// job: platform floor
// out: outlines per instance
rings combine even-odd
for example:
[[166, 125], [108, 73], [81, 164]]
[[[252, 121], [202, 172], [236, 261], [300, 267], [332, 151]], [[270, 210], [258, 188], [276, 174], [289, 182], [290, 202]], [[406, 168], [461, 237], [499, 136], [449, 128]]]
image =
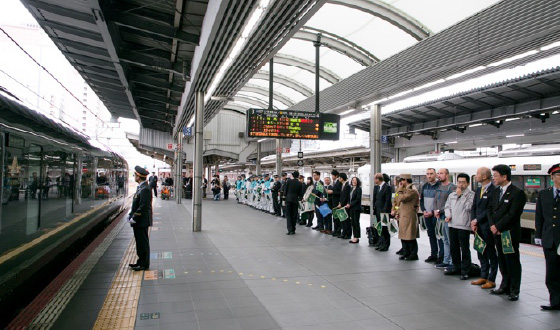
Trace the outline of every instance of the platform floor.
[[[520, 300], [512, 303], [502, 296], [495, 296], [456, 277], [449, 277], [423, 261], [399, 261], [395, 253], [400, 247], [400, 241], [393, 239], [389, 252], [378, 252], [368, 246], [364, 228], [369, 222], [367, 214], [362, 217], [362, 241], [356, 245], [298, 225], [296, 235], [286, 236], [285, 220], [238, 204], [233, 200], [216, 202], [209, 199], [203, 201], [202, 233], [192, 233], [190, 220], [191, 200], [183, 200], [183, 204], [156, 199], [154, 211], [154, 225], [150, 234], [152, 258], [150, 268], [156, 272], [142, 274], [139, 300], [134, 304], [129, 329], [145, 330], [150, 329], [210, 330], [231, 329], [249, 330], [264, 329], [505, 329], [558, 329], [560, 325], [560, 312], [541, 312], [539, 305], [548, 303], [548, 294], [544, 282], [544, 258], [539, 248], [527, 245], [521, 246], [523, 271]], [[125, 226], [57, 321], [52, 329], [92, 329], [104, 302], [112, 299], [106, 295], [122, 271], [132, 236], [132, 228]], [[424, 260], [430, 253], [426, 233], [422, 232], [419, 241], [419, 257]], [[473, 261], [477, 261], [473, 250]]]

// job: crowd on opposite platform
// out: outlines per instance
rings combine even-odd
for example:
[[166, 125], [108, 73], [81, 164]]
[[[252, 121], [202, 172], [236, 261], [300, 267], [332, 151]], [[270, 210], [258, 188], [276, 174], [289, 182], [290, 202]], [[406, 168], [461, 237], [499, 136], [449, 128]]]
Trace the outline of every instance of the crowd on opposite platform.
[[[507, 295], [509, 300], [515, 301], [519, 299], [522, 269], [520, 259], [519, 245], [521, 240], [521, 217], [527, 199], [523, 191], [511, 183], [511, 168], [506, 165], [496, 165], [491, 169], [484, 167], [478, 169], [475, 178], [479, 186], [474, 192], [470, 188], [470, 176], [465, 173], [458, 174], [456, 185], [450, 182], [448, 169], [426, 169], [426, 183], [418, 188], [413, 185], [411, 174], [402, 174], [395, 178], [394, 198], [389, 175], [376, 173], [373, 179], [374, 187], [371, 202], [374, 216], [370, 218], [370, 226], [366, 228], [369, 244], [381, 252], [388, 251], [392, 236], [397, 234], [403, 246], [397, 253], [400, 260], [412, 261], [419, 259], [417, 240], [423, 230], [427, 231], [430, 244], [430, 254], [425, 262], [432, 263], [446, 275], [459, 275], [461, 280], [478, 277], [470, 283], [489, 290], [493, 295]], [[360, 179], [354, 176], [349, 180], [346, 174], [333, 170], [330, 177], [321, 178], [320, 172], [313, 172], [312, 177], [305, 178], [296, 171], [289, 175], [239, 176], [235, 184], [237, 202], [287, 219], [287, 235], [295, 235], [297, 224], [311, 228], [324, 234], [349, 240], [353, 244], [359, 243], [362, 191]], [[540, 306], [544, 310], [560, 310], [560, 163], [548, 169], [554, 186], [540, 192], [536, 207], [536, 243], [543, 246], [546, 262], [546, 284], [550, 293], [550, 305]], [[475, 238], [473, 247], [477, 252], [481, 266], [472, 264], [470, 238], [474, 232]], [[495, 284], [498, 268], [502, 276], [502, 281], [498, 289]]]

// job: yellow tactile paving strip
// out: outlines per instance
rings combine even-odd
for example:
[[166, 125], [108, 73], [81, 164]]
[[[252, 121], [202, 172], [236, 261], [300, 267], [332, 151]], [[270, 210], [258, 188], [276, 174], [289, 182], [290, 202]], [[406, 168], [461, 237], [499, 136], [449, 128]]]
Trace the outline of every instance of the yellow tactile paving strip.
[[136, 262], [136, 251], [134, 239], [131, 239], [129, 246], [122, 260], [119, 268], [110, 288], [96, 322], [92, 330], [132, 330], [134, 329], [137, 312], [137, 308], [139, 299], [144, 271], [132, 271], [127, 265]]

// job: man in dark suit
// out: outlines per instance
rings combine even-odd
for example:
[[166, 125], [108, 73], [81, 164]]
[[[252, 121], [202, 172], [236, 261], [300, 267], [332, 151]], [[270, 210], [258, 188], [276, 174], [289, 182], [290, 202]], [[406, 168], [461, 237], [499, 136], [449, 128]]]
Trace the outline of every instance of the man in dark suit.
[[[493, 178], [496, 188], [492, 194], [492, 198], [488, 205], [487, 213], [491, 231], [495, 236], [496, 242], [502, 246], [497, 248], [498, 254], [499, 269], [502, 275], [502, 281], [499, 288], [491, 290], [491, 294], [501, 295], [502, 294], [508, 294], [509, 301], [518, 301], [519, 295], [522, 268], [520, 262], [519, 245], [521, 237], [521, 217], [526, 201], [526, 197], [523, 191], [511, 184], [511, 170], [509, 166], [501, 164], [493, 167]], [[502, 235], [506, 231], [510, 232], [513, 253], [504, 254], [503, 249]]]
[[[340, 202], [340, 198], [342, 189], [342, 184], [339, 180], [339, 173], [335, 168], [331, 172], [331, 176], [333, 184], [332, 188], [326, 191], [331, 199], [331, 203], [332, 207], [331, 208], [337, 207]], [[332, 235], [338, 237], [341, 233], [341, 225], [339, 220], [333, 217], [333, 226]]]
[[274, 174], [273, 179], [274, 177], [274, 182], [272, 186], [271, 191], [273, 205], [274, 215], [279, 216], [281, 216], [281, 213], [279, 201], [279, 192], [281, 187], [281, 183], [279, 180], [279, 176]]
[[[344, 207], [350, 203], [350, 196], [352, 188], [348, 182], [348, 176], [344, 173], [340, 173], [339, 180], [342, 186], [341, 193], [340, 201], [338, 207]], [[340, 223], [341, 227], [341, 233], [337, 237], [344, 239], [350, 239], [352, 232], [352, 228], [350, 219], [346, 219], [346, 220]]]
[[156, 196], [157, 198], [157, 186], [158, 178], [155, 174], [155, 172], [152, 172], [152, 176], [149, 179], [149, 185], [153, 190], [155, 198]]
[[[319, 197], [314, 200], [315, 209], [315, 213], [317, 218], [317, 226], [313, 227], [312, 230], [323, 231], [324, 229], [324, 221], [323, 217], [318, 208], [323, 202], [320, 200], [323, 196], [324, 189], [324, 185], [320, 178], [320, 172], [315, 170], [312, 174], [313, 182], [313, 188], [312, 193]], [[318, 190], [318, 185], [322, 186], [323, 191]]]
[[135, 177], [135, 181], [139, 184], [136, 193], [134, 194], [132, 206], [129, 215], [129, 222], [133, 229], [135, 239], [138, 258], [137, 263], [128, 265], [135, 271], [145, 270], [149, 268], [150, 262], [150, 251], [148, 231], [150, 226], [152, 226], [152, 198], [151, 189], [149, 185], [146, 181], [149, 172], [140, 166], [136, 166], [134, 175]]
[[287, 217], [287, 231], [286, 235], [294, 235], [296, 227], [295, 226], [297, 221], [298, 215], [298, 204], [303, 196], [303, 184], [298, 180], [299, 176], [299, 172], [295, 170], [292, 174], [293, 179], [288, 179], [286, 183], [284, 191], [285, 193], [286, 213]]
[[[332, 211], [333, 206], [332, 201], [332, 195], [327, 192], [332, 191], [333, 187], [330, 177], [325, 177], [325, 182], [323, 198], [322, 198], [321, 202], [326, 203]], [[322, 233], [330, 235], [332, 234], [332, 213], [323, 218], [324, 228], [326, 228], [320, 232]]]
[[[384, 177], [382, 173], [377, 173], [374, 177], [374, 183], [375, 185], [373, 193], [373, 200], [374, 213], [377, 221], [381, 221], [381, 213], [385, 213], [389, 214], [391, 212], [392, 202], [391, 204], [392, 192], [389, 183], [384, 181]], [[374, 241], [375, 243], [375, 238], [377, 238], [376, 250], [381, 251], [388, 251], [390, 244], [390, 235], [387, 226], [383, 226], [381, 236], [379, 237], [375, 228], [373, 229]]]
[[536, 226], [535, 243], [543, 247], [546, 263], [546, 277], [545, 281], [550, 295], [550, 305], [541, 305], [542, 310], [560, 310], [560, 207], [560, 164], [555, 164], [547, 171], [551, 176], [554, 186], [539, 192], [536, 208], [536, 215], [535, 222]]
[[479, 235], [486, 243], [486, 247], [483, 254], [478, 251], [478, 258], [481, 263], [481, 275], [479, 279], [471, 282], [472, 285], [481, 285], [481, 289], [491, 289], [495, 287], [495, 281], [498, 270], [498, 260], [494, 236], [491, 232], [487, 214], [488, 204], [489, 206], [495, 188], [491, 181], [491, 172], [489, 168], [482, 167], [477, 170], [475, 179], [481, 186], [476, 189], [473, 204], [471, 211], [471, 229]]
[[282, 214], [281, 216], [285, 218], [287, 218], [286, 207], [284, 202], [285, 200], [285, 186], [287, 182], [288, 178], [287, 177], [287, 173], [282, 173], [281, 180], [281, 185], [279, 193], [280, 202]]

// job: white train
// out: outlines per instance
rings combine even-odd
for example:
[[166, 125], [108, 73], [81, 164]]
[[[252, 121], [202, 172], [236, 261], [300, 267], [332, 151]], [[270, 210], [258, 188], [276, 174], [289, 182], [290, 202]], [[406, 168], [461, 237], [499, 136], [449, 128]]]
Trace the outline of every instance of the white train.
[[[487, 157], [465, 158], [453, 153], [435, 155], [415, 156], [407, 158], [402, 163], [388, 163], [382, 164], [382, 172], [390, 175], [392, 185], [395, 177], [402, 173], [412, 174], [414, 184], [419, 188], [425, 181], [425, 172], [427, 168], [447, 168], [450, 173], [450, 180], [455, 183], [458, 173], [467, 173], [471, 178], [471, 189], [476, 189], [477, 185], [474, 176], [478, 168], [484, 166], [490, 168], [498, 164], [508, 164], [512, 170], [512, 183], [525, 191], [527, 201], [522, 218], [522, 226], [527, 234], [532, 239], [535, 227], [535, 205], [539, 190], [549, 188], [552, 184], [547, 171], [553, 164], [560, 163], [560, 144], [511, 149], [499, 152], [497, 157]], [[369, 194], [372, 183], [370, 179], [370, 164], [358, 168], [358, 176], [362, 182], [364, 195], [362, 203], [365, 212], [369, 212], [370, 198]]]

